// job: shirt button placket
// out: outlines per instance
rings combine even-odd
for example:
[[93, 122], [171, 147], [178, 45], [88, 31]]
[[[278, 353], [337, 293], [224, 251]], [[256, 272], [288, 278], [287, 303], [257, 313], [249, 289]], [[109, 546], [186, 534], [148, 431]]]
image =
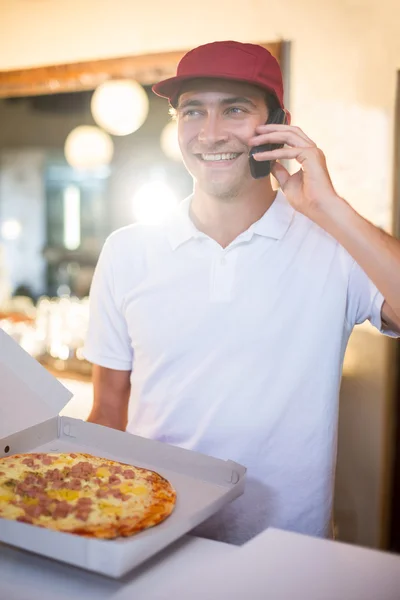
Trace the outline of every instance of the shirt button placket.
[[228, 302], [231, 296], [231, 292], [233, 275], [231, 272], [233, 265], [230, 265], [229, 259], [224, 253], [223, 255], [215, 258], [213, 264], [213, 272], [212, 283], [210, 293], [210, 300], [213, 302]]

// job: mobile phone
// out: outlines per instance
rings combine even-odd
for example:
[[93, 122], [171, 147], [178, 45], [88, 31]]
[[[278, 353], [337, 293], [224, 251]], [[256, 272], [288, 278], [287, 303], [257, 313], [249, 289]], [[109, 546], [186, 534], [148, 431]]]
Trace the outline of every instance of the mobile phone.
[[[254, 158], [254, 154], [282, 148], [285, 144], [264, 144], [262, 145], [251, 148], [249, 152], [249, 159], [251, 175], [256, 179], [258, 179], [270, 175], [271, 169], [271, 161], [256, 161]], [[281, 108], [277, 108], [271, 112], [266, 124], [287, 124], [286, 112]]]

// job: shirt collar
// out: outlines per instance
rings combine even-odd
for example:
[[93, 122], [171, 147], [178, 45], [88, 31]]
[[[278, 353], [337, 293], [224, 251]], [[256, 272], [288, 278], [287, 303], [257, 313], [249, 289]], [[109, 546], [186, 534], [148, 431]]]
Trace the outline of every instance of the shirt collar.
[[[294, 210], [289, 204], [281, 190], [278, 190], [275, 200], [270, 207], [258, 221], [254, 223], [244, 232], [239, 237], [241, 241], [246, 241], [251, 239], [254, 234], [269, 238], [280, 239], [284, 236], [289, 227], [293, 217]], [[197, 229], [190, 218], [189, 213], [192, 196], [190, 196], [180, 203], [168, 225], [168, 238], [172, 248], [174, 250], [191, 239], [205, 238], [208, 237]]]

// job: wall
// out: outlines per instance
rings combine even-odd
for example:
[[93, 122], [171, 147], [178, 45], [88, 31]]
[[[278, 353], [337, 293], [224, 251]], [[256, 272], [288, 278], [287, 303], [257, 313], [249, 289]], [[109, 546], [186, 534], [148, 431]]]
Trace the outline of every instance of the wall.
[[[275, 41], [281, 39], [291, 40], [291, 89], [290, 106], [295, 124], [299, 124], [325, 151], [334, 182], [338, 190], [363, 214], [380, 226], [390, 229], [392, 214], [392, 158], [396, 72], [400, 67], [400, 36], [398, 32], [400, 9], [397, 0], [339, 0], [335, 2], [284, 0], [273, 2], [266, 0], [249, 0], [242, 2], [203, 0], [199, 5], [176, 0], [166, 3], [160, 0], [139, 4], [130, 0], [56, 0], [13, 0], [0, 0], [0, 70], [142, 53], [188, 48], [207, 41], [231, 38], [246, 41]], [[381, 484], [385, 474], [385, 453], [388, 400], [387, 392], [388, 342], [363, 329], [353, 335], [346, 362], [352, 364], [351, 385], [344, 382], [341, 399], [342, 407], [338, 475], [339, 534], [344, 538], [368, 545], [379, 545], [382, 533], [382, 515], [384, 500]], [[365, 434], [358, 433], [361, 415]], [[370, 373], [375, 374], [370, 386]]]

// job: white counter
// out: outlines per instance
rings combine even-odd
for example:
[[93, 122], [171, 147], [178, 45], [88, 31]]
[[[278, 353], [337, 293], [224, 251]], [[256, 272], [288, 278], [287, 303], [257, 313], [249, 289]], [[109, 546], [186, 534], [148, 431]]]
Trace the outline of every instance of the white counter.
[[179, 582], [169, 583], [162, 591], [152, 595], [152, 600], [223, 600], [400, 600], [400, 556], [365, 549], [336, 542], [323, 540], [277, 530], [269, 529], [232, 553], [221, 557], [220, 561], [211, 561], [200, 572], [183, 575]]
[[119, 580], [114, 580], [0, 544], [0, 600], [101, 600], [105, 599], [120, 600], [152, 600], [155, 593], [161, 593], [166, 586], [180, 580], [183, 574], [191, 573], [195, 574], [197, 570], [205, 567], [207, 562], [217, 562], [223, 557], [239, 551], [237, 547], [193, 537], [186, 536], [128, 575]]
[[269, 529], [241, 548], [189, 536], [185, 537], [121, 580], [114, 580], [4, 546], [0, 545], [0, 600], [101, 600], [105, 599], [118, 600], [258, 600], [400, 600], [400, 556], [363, 549], [335, 542], [321, 540], [277, 530]]

